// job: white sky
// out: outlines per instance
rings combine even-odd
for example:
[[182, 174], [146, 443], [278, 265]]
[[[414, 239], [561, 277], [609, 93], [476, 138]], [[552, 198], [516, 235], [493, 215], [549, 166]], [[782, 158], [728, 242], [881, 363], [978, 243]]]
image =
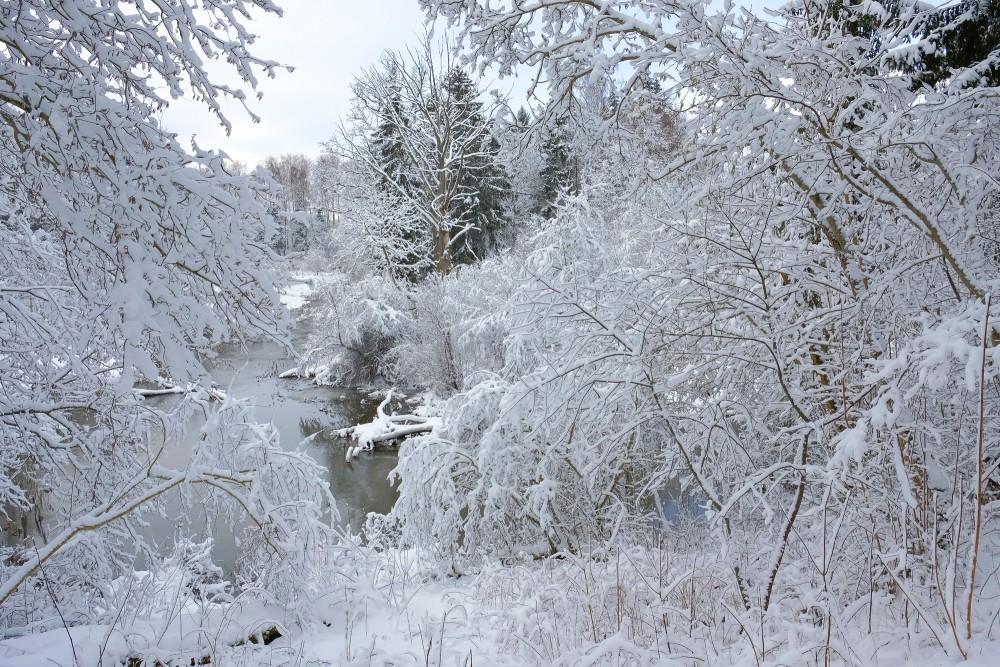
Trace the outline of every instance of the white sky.
[[[350, 98], [349, 86], [353, 77], [375, 62], [383, 50], [403, 48], [416, 43], [423, 31], [423, 17], [416, 0], [276, 0], [285, 11], [283, 18], [259, 15], [248, 27], [259, 37], [254, 46], [255, 55], [296, 67], [294, 73], [280, 72], [275, 79], [262, 78], [259, 87], [264, 96], [249, 105], [262, 120], [254, 124], [240, 106], [231, 106], [225, 113], [234, 127], [228, 139], [216, 119], [201, 104], [185, 99], [175, 100], [164, 115], [163, 123], [187, 147], [194, 134], [199, 147], [225, 150], [233, 159], [245, 161], [250, 168], [271, 154], [302, 153], [315, 157], [322, 151], [318, 143], [333, 136], [337, 120], [347, 112]], [[230, 75], [225, 82], [235, 84], [236, 75]]]
[[[255, 124], [239, 105], [231, 105], [225, 112], [233, 127], [230, 137], [203, 105], [188, 99], [174, 100], [162, 119], [167, 130], [177, 133], [181, 145], [188, 146], [193, 135], [202, 149], [219, 149], [252, 167], [271, 154], [302, 153], [316, 158], [321, 152], [320, 143], [332, 137], [338, 120], [348, 112], [350, 98], [350, 83], [361, 70], [374, 64], [383, 50], [394, 50], [417, 44], [424, 30], [424, 18], [416, 0], [276, 0], [285, 11], [282, 18], [257, 12], [248, 29], [259, 36], [254, 46], [254, 55], [293, 66], [294, 72], [281, 71], [275, 79], [262, 78], [258, 87], [264, 98], [251, 101], [250, 106], [262, 121]], [[486, 80], [484, 88], [496, 86], [522, 99], [528, 82]], [[236, 75], [211, 62], [210, 70], [224, 73], [221, 82], [237, 86]], [[784, 0], [743, 0], [745, 5], [777, 6]]]

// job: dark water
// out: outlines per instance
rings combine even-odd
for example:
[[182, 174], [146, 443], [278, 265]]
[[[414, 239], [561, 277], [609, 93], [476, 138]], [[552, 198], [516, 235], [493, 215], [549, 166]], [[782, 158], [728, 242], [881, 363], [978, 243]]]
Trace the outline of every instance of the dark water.
[[[273, 423], [279, 432], [282, 446], [288, 449], [296, 448], [307, 438], [314, 436], [303, 450], [326, 469], [325, 475], [337, 504], [341, 526], [353, 533], [359, 532], [369, 512], [385, 513], [391, 509], [398, 495], [387, 479], [397, 462], [396, 449], [389, 447], [362, 453], [349, 463], [345, 459], [347, 441], [337, 436], [335, 430], [373, 419], [382, 397], [357, 388], [318, 386], [306, 380], [277, 378], [280, 373], [297, 365], [287, 349], [270, 340], [250, 343], [246, 351], [235, 345], [222, 348], [210, 367], [219, 387], [235, 397], [252, 398], [256, 405], [256, 421]], [[234, 535], [242, 526], [233, 527], [227, 517], [208, 516], [196, 506], [183, 508], [179, 498], [169, 500], [168, 518], [153, 517], [149, 531], [163, 552], [169, 552], [172, 544], [181, 538], [201, 539], [210, 535], [215, 541], [215, 561], [227, 570], [231, 567], [237, 551]], [[147, 399], [151, 404], [166, 408], [177, 398], [169, 397]], [[302, 342], [307, 333], [300, 328], [292, 342]], [[183, 464], [180, 459], [171, 464]]]
[[289, 448], [298, 446], [304, 439], [316, 435], [304, 451], [327, 469], [327, 477], [343, 520], [357, 530], [368, 512], [388, 512], [398, 496], [386, 478], [397, 463], [395, 448], [386, 448], [363, 454], [348, 464], [345, 459], [345, 440], [334, 435], [336, 430], [372, 419], [382, 397], [357, 388], [318, 386], [304, 379], [278, 379], [277, 375], [295, 365], [293, 358], [278, 343], [256, 342], [244, 353], [239, 348], [225, 349], [213, 364], [213, 374], [217, 382], [234, 396], [254, 398], [259, 421], [272, 423], [279, 429], [282, 445]]

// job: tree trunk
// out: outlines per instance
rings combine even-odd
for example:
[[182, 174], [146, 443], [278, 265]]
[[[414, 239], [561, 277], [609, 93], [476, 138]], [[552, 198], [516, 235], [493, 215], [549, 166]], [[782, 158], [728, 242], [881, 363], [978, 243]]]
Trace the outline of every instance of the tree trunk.
[[435, 270], [441, 275], [449, 275], [452, 267], [452, 263], [450, 249], [450, 235], [449, 230], [445, 227], [438, 227], [433, 232], [434, 237], [433, 260]]

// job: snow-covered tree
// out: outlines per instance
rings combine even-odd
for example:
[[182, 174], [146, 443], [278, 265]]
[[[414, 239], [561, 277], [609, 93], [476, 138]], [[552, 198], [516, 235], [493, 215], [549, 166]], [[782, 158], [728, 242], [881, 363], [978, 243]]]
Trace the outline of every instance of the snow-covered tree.
[[542, 167], [539, 174], [541, 187], [537, 195], [537, 212], [545, 218], [553, 217], [560, 199], [564, 195], [577, 193], [580, 186], [580, 156], [575, 154], [565, 118], [554, 120], [553, 127], [544, 129], [544, 137], [541, 144]]
[[456, 221], [456, 228], [467, 229], [454, 248], [453, 261], [460, 264], [468, 264], [481, 259], [505, 245], [503, 238], [510, 223], [508, 207], [510, 184], [507, 171], [499, 160], [500, 144], [493, 135], [494, 119], [484, 116], [484, 105], [479, 99], [481, 92], [469, 76], [460, 68], [451, 66], [444, 83], [444, 92], [454, 103], [461, 121], [456, 124], [456, 143], [471, 145], [460, 172], [458, 190], [462, 193], [450, 203], [449, 216]]
[[[210, 401], [210, 376], [202, 362], [218, 344], [252, 335], [278, 336], [284, 319], [270, 276], [270, 220], [251, 181], [230, 174], [221, 155], [196, 147], [186, 150], [154, 120], [173, 97], [190, 96], [201, 100], [225, 127], [222, 100], [245, 101], [245, 92], [210, 77], [202, 64], [208, 60], [227, 61], [241, 84], [255, 89], [259, 73], [272, 75], [279, 65], [252, 55], [247, 22], [254, 12], [279, 12], [269, 0], [239, 0], [111, 3], [27, 0], [0, 9], [0, 270], [0, 509], [5, 522], [0, 558], [0, 624], [9, 632], [113, 614], [129, 593], [113, 585], [144, 555], [150, 568], [160, 561], [156, 545], [144, 537], [142, 514], [177, 492], [250, 519], [260, 543], [275, 559], [258, 573], [261, 585], [282, 588], [291, 597], [303, 586], [324, 535], [318, 520], [327, 496], [312, 462], [280, 450], [274, 429], [253, 425], [251, 407], [236, 400]], [[133, 391], [137, 381], [162, 379], [192, 390], [176, 409], [165, 411], [145, 405]], [[200, 433], [184, 434], [192, 412], [207, 415]], [[181, 442], [193, 441], [187, 456]]]
[[317, 220], [325, 225], [331, 225], [336, 222], [339, 204], [337, 194], [341, 167], [338, 159], [333, 154], [325, 153], [318, 157], [311, 173], [312, 180], [310, 190], [312, 197], [312, 205]]
[[282, 188], [274, 196], [269, 204], [270, 211], [277, 224], [277, 229], [272, 241], [272, 246], [282, 255], [307, 251], [311, 243], [310, 227], [313, 221], [311, 210], [313, 206], [312, 183], [313, 162], [308, 156], [301, 154], [287, 154], [279, 156], [268, 156], [262, 165]]
[[[384, 54], [378, 66], [363, 73], [353, 84], [352, 111], [339, 135], [325, 145], [330, 152], [343, 159], [347, 176], [344, 198], [347, 224], [352, 224], [350, 218], [374, 218], [396, 231], [383, 230], [381, 239], [395, 239], [402, 250], [382, 249], [394, 271], [418, 275], [427, 268], [443, 275], [449, 274], [456, 257], [477, 257], [491, 245], [490, 238], [503, 221], [504, 173], [497, 160], [498, 146], [490, 134], [491, 107], [483, 104], [470, 78], [441, 55], [435, 55], [429, 40], [419, 50]], [[357, 233], [369, 237], [374, 244], [382, 243], [361, 224]]]
[[[997, 476], [997, 333], [988, 296], [998, 288], [992, 236], [997, 224], [997, 90], [987, 75], [999, 55], [995, 44], [971, 62], [956, 63], [932, 89], [900, 71], [898, 60], [935, 48], [920, 28], [935, 10], [911, 2], [890, 13], [871, 3], [792, 2], [772, 18], [709, 3], [560, 1], [539, 3], [426, 0], [431, 12], [460, 23], [473, 60], [510, 70], [526, 62], [549, 80], [553, 100], [572, 100], [593, 77], [624, 74], [627, 88], [656, 72], [691, 138], [673, 159], [660, 159], [653, 197], [617, 207], [585, 197], [566, 206], [531, 264], [511, 344], [532, 351], [505, 375], [453, 399], [440, 439], [419, 442], [401, 452], [402, 495], [396, 516], [414, 543], [461, 543], [467, 555], [514, 553], [525, 546], [579, 552], [619, 540], [630, 524], [638, 532], [664, 480], [677, 476], [703, 499], [719, 544], [719, 573], [729, 584], [719, 608], [773, 629], [805, 609], [827, 628], [827, 649], [858, 655], [875, 647], [852, 644], [852, 612], [884, 595], [899, 603], [882, 611], [904, 625], [900, 607], [918, 608], [920, 631], [947, 652], [963, 655], [990, 613], [983, 562], [995, 562], [996, 507], [988, 493]], [[606, 230], [632, 226], [634, 243]]]

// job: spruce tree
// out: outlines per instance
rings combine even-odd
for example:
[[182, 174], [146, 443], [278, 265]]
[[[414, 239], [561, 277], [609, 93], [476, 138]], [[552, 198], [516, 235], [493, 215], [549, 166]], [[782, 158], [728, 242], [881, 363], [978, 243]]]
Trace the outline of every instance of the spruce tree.
[[578, 188], [578, 166], [570, 144], [570, 138], [565, 119], [559, 118], [546, 134], [542, 144], [543, 166], [541, 173], [542, 182], [538, 208], [539, 214], [546, 218], [550, 218], [554, 216], [559, 198], [566, 193], [575, 193]]
[[462, 122], [457, 125], [456, 142], [475, 142], [466, 166], [459, 178], [459, 189], [464, 195], [453, 202], [449, 213], [459, 226], [468, 229], [453, 250], [453, 258], [456, 263], [470, 263], [482, 258], [500, 246], [504, 230], [510, 223], [507, 207], [510, 180], [498, 157], [500, 149], [499, 143], [486, 126], [488, 121], [482, 116], [482, 105], [477, 99], [479, 92], [470, 77], [459, 68], [452, 68], [445, 82], [446, 92], [452, 103], [458, 106]]
[[919, 34], [925, 39], [928, 46], [924, 47], [919, 61], [903, 68], [914, 76], [916, 85], [935, 86], [952, 77], [956, 70], [971, 68], [979, 75], [964, 80], [963, 86], [1000, 86], [1000, 0], [965, 0], [961, 2], [932, 11], [919, 26]]

